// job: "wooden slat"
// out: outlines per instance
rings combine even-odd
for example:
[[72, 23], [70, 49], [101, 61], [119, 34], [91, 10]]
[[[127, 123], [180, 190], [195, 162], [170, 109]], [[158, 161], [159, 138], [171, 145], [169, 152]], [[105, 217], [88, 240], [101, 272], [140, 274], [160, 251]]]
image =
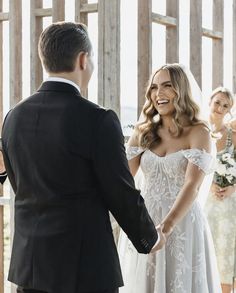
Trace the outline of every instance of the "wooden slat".
[[174, 63], [179, 61], [179, 0], [167, 0], [166, 3], [166, 14], [170, 17], [174, 18], [176, 21], [176, 26], [167, 26], [166, 29], [166, 62], [169, 63]]
[[222, 32], [210, 30], [211, 29], [202, 28], [202, 35], [209, 38], [216, 39], [222, 39], [223, 37], [223, 36]]
[[92, 3], [90, 4], [82, 4], [80, 10], [81, 13], [94, 13], [98, 12], [98, 3]]
[[199, 86], [201, 87], [202, 81], [202, 74], [201, 76], [202, 68], [202, 15], [202, 0], [198, 0], [200, 1], [190, 1], [190, 68]]
[[12, 0], [10, 2], [10, 29], [9, 27], [10, 35], [10, 70], [9, 74], [10, 78], [10, 107], [12, 107], [22, 99], [22, 28], [22, 1], [20, 0], [16, 1]]
[[64, 21], [65, 19], [65, 0], [53, 0], [52, 11], [52, 16], [53, 22]]
[[236, 1], [233, 1], [233, 29], [232, 27], [233, 33], [233, 59], [232, 63], [233, 69], [232, 67], [233, 79], [233, 92], [236, 93]]
[[145, 101], [145, 96], [146, 88], [149, 78], [151, 74], [152, 66], [151, 68], [152, 60], [152, 11], [152, 1], [150, 0], [145, 1], [141, 0], [138, 0], [138, 82], [137, 86], [138, 92], [138, 111], [137, 115], [139, 116]]
[[34, 15], [38, 17], [48, 17], [52, 16], [52, 8], [36, 8], [34, 11]]
[[43, 77], [43, 72], [40, 60], [38, 54], [38, 42], [41, 31], [42, 33], [43, 25], [42, 18], [40, 17], [36, 17], [35, 14], [35, 10], [37, 9], [41, 9], [42, 7], [42, 0], [31, 0], [30, 3], [31, 7], [30, 5], [31, 14], [30, 12], [31, 22], [30, 33], [30, 37], [31, 47], [30, 45], [31, 53], [31, 61], [30, 65], [31, 75], [31, 85], [30, 83], [31, 93], [33, 93], [38, 88], [42, 81]]
[[75, 21], [77, 22], [81, 22], [87, 25], [88, 25], [88, 13], [85, 11], [81, 12], [82, 7], [87, 7], [88, 3], [88, 0], [75, 0]]
[[[212, 81], [212, 85], [213, 89], [223, 84], [223, 39], [213, 39], [213, 52], [212, 56], [213, 60], [212, 59], [213, 68], [212, 72], [213, 76]], [[224, 8], [223, 1], [221, 0], [214, 0], [213, 3], [213, 30], [222, 32], [222, 36], [223, 35], [224, 27], [224, 15]]]
[[98, 36], [99, 34], [98, 53], [99, 58], [98, 61], [98, 103], [108, 108], [112, 109], [116, 112], [119, 117], [120, 113], [120, 1], [114, 0], [107, 1], [105, 0], [100, 0], [98, 10], [98, 29], [99, 27]]
[[0, 12], [0, 21], [5, 21], [9, 20], [9, 13], [6, 13]]
[[150, 14], [152, 15], [152, 20], [155, 24], [156, 23], [168, 26], [175, 26], [173, 27], [177, 26], [177, 22], [176, 18], [168, 16], [165, 16], [155, 13]]

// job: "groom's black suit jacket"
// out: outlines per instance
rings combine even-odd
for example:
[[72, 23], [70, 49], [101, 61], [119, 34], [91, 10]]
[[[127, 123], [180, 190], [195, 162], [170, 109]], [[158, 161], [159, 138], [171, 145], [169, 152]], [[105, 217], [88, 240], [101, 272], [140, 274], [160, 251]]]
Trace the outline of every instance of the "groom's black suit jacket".
[[113, 111], [104, 109], [90, 102], [82, 97], [75, 87], [66, 83], [48, 81], [43, 83], [35, 94], [19, 103], [6, 117], [2, 133], [4, 158], [8, 175], [16, 196], [15, 201], [15, 231], [9, 276], [9, 280], [24, 287], [37, 289], [54, 293], [71, 293], [90, 292], [119, 287], [123, 284], [117, 252], [113, 237], [108, 211], [110, 210], [139, 252], [148, 253], [157, 239], [157, 234], [153, 223], [148, 214], [139, 191], [135, 189], [133, 179], [129, 171], [127, 162], [119, 120]]

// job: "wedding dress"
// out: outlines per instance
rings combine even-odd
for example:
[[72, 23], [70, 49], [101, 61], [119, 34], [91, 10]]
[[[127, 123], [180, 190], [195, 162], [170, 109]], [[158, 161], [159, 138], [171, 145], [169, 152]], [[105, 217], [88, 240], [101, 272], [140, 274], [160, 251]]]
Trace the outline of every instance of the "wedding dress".
[[[221, 293], [219, 277], [214, 252], [214, 248], [208, 225], [200, 204], [197, 198], [186, 215], [175, 227], [172, 233], [169, 237], [164, 248], [156, 253], [146, 255], [138, 254], [134, 247], [127, 237], [122, 231], [119, 239], [118, 248], [124, 280], [124, 287], [120, 288], [120, 293]], [[158, 225], [172, 207], [177, 195], [184, 183], [185, 174], [188, 162], [196, 165], [207, 174], [210, 171], [213, 160], [212, 156], [203, 150], [195, 149], [182, 150], [162, 157], [149, 150], [145, 150], [139, 147], [127, 147], [128, 160], [142, 153], [140, 165], [144, 179], [141, 185], [141, 192], [145, 200], [146, 206], [155, 224]]]

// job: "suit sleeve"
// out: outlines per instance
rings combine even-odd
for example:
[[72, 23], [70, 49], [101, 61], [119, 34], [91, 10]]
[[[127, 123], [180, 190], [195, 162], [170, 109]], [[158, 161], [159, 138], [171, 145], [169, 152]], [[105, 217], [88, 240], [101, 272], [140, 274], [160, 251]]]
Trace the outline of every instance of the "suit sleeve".
[[134, 181], [129, 169], [124, 146], [124, 140], [119, 120], [117, 116], [112, 110], [107, 110], [104, 114], [97, 128], [94, 149], [94, 167], [102, 192], [103, 200], [121, 227], [128, 236], [139, 253], [149, 253], [158, 238], [155, 227], [149, 215], [145, 206], [144, 201], [139, 191], [135, 189]]
[[7, 114], [4, 120], [2, 130], [2, 150], [6, 172], [12, 187], [15, 194], [17, 191], [15, 177], [14, 173], [12, 169], [10, 161], [8, 157], [7, 150], [7, 144], [6, 142], [8, 138], [9, 134], [9, 129], [6, 130], [6, 122], [8, 117], [12, 110], [10, 110]]

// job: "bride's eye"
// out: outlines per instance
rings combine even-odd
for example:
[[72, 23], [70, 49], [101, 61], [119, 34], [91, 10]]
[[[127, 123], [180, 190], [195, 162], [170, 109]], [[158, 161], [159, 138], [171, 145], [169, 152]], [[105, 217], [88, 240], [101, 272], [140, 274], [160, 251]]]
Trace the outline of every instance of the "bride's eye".
[[157, 89], [157, 86], [155, 85], [151, 85], [150, 90]]

